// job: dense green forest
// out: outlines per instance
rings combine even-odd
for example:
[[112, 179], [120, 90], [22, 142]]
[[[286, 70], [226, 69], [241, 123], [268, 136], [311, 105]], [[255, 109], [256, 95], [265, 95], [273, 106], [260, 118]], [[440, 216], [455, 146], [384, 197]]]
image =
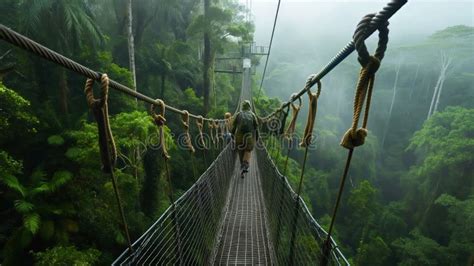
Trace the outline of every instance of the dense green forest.
[[[474, 68], [474, 27], [454, 26], [434, 32], [423, 41], [390, 47], [378, 74], [369, 126], [369, 138], [363, 147], [357, 149], [335, 228], [335, 238], [347, 258], [355, 265], [472, 265], [474, 261]], [[2, 265], [85, 265], [108, 264], [126, 247], [126, 238], [120, 226], [111, 182], [101, 171], [97, 128], [84, 96], [84, 78], [5, 43], [0, 43], [0, 260]], [[217, 56], [240, 52], [241, 43], [253, 41], [254, 25], [245, 19], [244, 7], [231, 0], [103, 0], [47, 0], [35, 1], [1, 0], [1, 23], [93, 69], [107, 74], [113, 79], [139, 91], [179, 108], [220, 118], [229, 110], [235, 110], [241, 84], [240, 76], [214, 73]], [[147, 113], [149, 106], [111, 90], [109, 102], [112, 129], [119, 152], [116, 173], [132, 240], [137, 239], [170, 205], [167, 195], [168, 184], [163, 172], [163, 162], [158, 151], [148, 147], [157, 129]], [[339, 145], [340, 138], [350, 125], [354, 89], [359, 69], [356, 59], [351, 57], [324, 81], [315, 131], [317, 138], [311, 150], [304, 181], [304, 197], [314, 216], [324, 227], [328, 227], [346, 153]], [[288, 81], [301, 75], [300, 64], [323, 66], [306, 55], [281, 51], [275, 55], [277, 63], [269, 68], [264, 88], [271, 88], [281, 97], [269, 98], [263, 93], [256, 108], [262, 113], [268, 112], [287, 99], [295, 87]], [[180, 148], [176, 135], [183, 131], [180, 116], [167, 112], [168, 149], [171, 155], [172, 186], [177, 198], [195, 182], [189, 152]], [[303, 151], [298, 148], [291, 155], [288, 177], [293, 186], [298, 182]], [[197, 172], [202, 174], [219, 150], [197, 151]], [[270, 151], [281, 170], [287, 149], [273, 146]], [[305, 100], [297, 126], [298, 133], [303, 131], [307, 110]], [[261, 77], [257, 73], [253, 80], [253, 89], [257, 92]], [[134, 51], [134, 67], [130, 63], [130, 48]], [[133, 32], [134, 47], [130, 47], [130, 32]], [[128, 20], [131, 11], [133, 19], [130, 30]], [[198, 131], [193, 125], [192, 135]]]
[[[80, 76], [2, 42], [0, 47], [2, 76], [0, 88], [1, 167], [0, 240], [2, 265], [13, 265], [37, 263], [47, 265], [54, 261], [65, 264], [109, 264], [125, 247], [126, 239], [119, 224], [111, 182], [101, 171], [96, 125], [88, 109], [83, 91], [85, 79]], [[253, 25], [245, 21], [241, 13], [242, 7], [231, 1], [212, 1], [204, 14], [203, 1], [137, 0], [132, 5], [137, 87], [140, 92], [155, 98], [166, 99], [167, 104], [196, 113], [204, 113], [209, 109], [208, 116], [222, 118], [226, 110], [235, 110], [241, 82], [230, 75], [213, 75], [213, 64], [204, 65], [203, 35], [210, 41], [207, 61], [213, 62], [216, 55], [240, 49], [240, 44], [225, 37], [230, 34], [244, 42], [252, 40]], [[113, 79], [133, 88], [133, 76], [129, 69], [127, 22], [127, 1], [120, 0], [102, 1], [25, 1], [0, 1], [1, 23], [93, 69], [107, 74]], [[132, 239], [137, 239], [168, 206], [167, 185], [160, 170], [163, 163], [157, 149], [147, 149], [149, 137], [156, 133], [156, 128], [147, 112], [149, 106], [117, 92], [110, 92], [111, 127], [119, 150], [117, 176]], [[168, 135], [175, 198], [194, 183], [188, 150], [177, 149], [176, 139]], [[168, 113], [167, 131], [177, 135], [183, 131], [180, 116]], [[197, 158], [198, 173], [202, 172], [212, 160], [200, 154]], [[208, 153], [216, 157], [218, 150]]]
[[[364, 146], [356, 149], [340, 212], [336, 221], [336, 237], [344, 252], [354, 265], [471, 265], [474, 260], [474, 123], [474, 71], [473, 56], [474, 28], [466, 26], [453, 26], [434, 33], [423, 41], [390, 47], [377, 75], [369, 124], [369, 137]], [[359, 68], [355, 58], [342, 64], [322, 82], [323, 90], [320, 97], [315, 131], [316, 139], [309, 156], [309, 170], [305, 176], [304, 185], [306, 202], [311, 205], [313, 214], [320, 223], [328, 227], [347, 151], [338, 145], [342, 136], [351, 123], [354, 91]], [[285, 88], [291, 87], [295, 79], [305, 80], [300, 71], [309, 56], [304, 50], [296, 54], [288, 48], [274, 53], [276, 63], [270, 69], [267, 85], [275, 95], [285, 95]], [[297, 184], [300, 172], [298, 168], [303, 159], [303, 149], [292, 153], [294, 159], [289, 177], [293, 185]], [[298, 132], [303, 132], [308, 110], [303, 107]], [[287, 148], [282, 147], [280, 155], [275, 155], [282, 170]], [[316, 57], [314, 64], [321, 65]]]

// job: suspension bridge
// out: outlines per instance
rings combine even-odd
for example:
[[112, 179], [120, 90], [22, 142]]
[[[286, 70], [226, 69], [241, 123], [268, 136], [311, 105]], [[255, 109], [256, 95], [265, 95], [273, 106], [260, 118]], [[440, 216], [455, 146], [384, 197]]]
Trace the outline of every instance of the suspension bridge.
[[[262, 125], [269, 125], [277, 118], [282, 126], [269, 130], [276, 136], [281, 136], [291, 106], [293, 111], [292, 120], [285, 133], [292, 135], [299, 110], [293, 103], [307, 93], [310, 100], [309, 112], [304, 137], [300, 145], [306, 148], [299, 185], [295, 192], [285, 176], [286, 166], [282, 174], [275, 164], [266, 147], [264, 140], [259, 140], [252, 154], [249, 172], [244, 179], [240, 178], [240, 168], [232, 143], [222, 146], [221, 152], [208, 168], [186, 192], [176, 200], [170, 197], [171, 204], [158, 220], [132, 244], [128, 232], [118, 190], [116, 186], [113, 165], [116, 153], [108, 123], [107, 94], [109, 87], [127, 94], [152, 105], [152, 115], [159, 129], [162, 141], [165, 109], [182, 115], [187, 137], [185, 143], [192, 148], [192, 144], [189, 134], [189, 118], [197, 119], [200, 135], [205, 121], [215, 130], [218, 142], [218, 130], [225, 126], [226, 120], [202, 117], [166, 104], [163, 100], [155, 100], [110, 79], [105, 75], [92, 70], [59, 54], [0, 24], [0, 38], [10, 43], [89, 78], [86, 93], [95, 79], [103, 84], [101, 98], [95, 100], [89, 90], [88, 101], [98, 123], [101, 158], [105, 173], [111, 175], [123, 224], [130, 246], [114, 261], [112, 265], [205, 265], [209, 264], [232, 265], [350, 265], [331, 235], [354, 149], [364, 143], [374, 77], [383, 57], [388, 40], [388, 20], [408, 1], [404, 0], [392, 0], [379, 13], [366, 15], [357, 26], [352, 40], [318, 73], [310, 77], [301, 91], [296, 93], [278, 109], [264, 117], [259, 117]], [[344, 136], [341, 145], [349, 150], [329, 229], [325, 230], [314, 218], [300, 195], [308, 148], [311, 142], [318, 101], [321, 90], [321, 79], [355, 50], [357, 50], [362, 69], [357, 86], [354, 104], [354, 118], [352, 126]], [[239, 102], [252, 99], [250, 68], [246, 67], [243, 71], [242, 85]], [[379, 44], [374, 56], [369, 55], [363, 41], [375, 32], [379, 31]], [[365, 109], [362, 127], [358, 129], [358, 121], [364, 105]], [[312, 93], [311, 88], [317, 84], [318, 93]], [[154, 113], [155, 107], [160, 107], [160, 114]], [[168, 152], [162, 147], [165, 160]]]

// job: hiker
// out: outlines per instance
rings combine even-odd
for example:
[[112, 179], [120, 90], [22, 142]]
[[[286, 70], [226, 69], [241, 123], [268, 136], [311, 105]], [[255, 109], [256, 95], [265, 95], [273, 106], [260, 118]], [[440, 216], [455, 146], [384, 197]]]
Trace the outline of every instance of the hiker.
[[258, 121], [256, 116], [251, 110], [251, 106], [250, 101], [246, 100], [241, 104], [241, 111], [236, 114], [235, 115], [232, 125], [231, 133], [234, 135], [235, 141], [235, 146], [239, 154], [239, 159], [241, 167], [241, 178], [243, 178], [244, 174], [248, 172], [249, 164], [251, 153], [258, 138]]
[[224, 143], [227, 144], [232, 140], [232, 134], [230, 133], [231, 129], [232, 121], [232, 116], [230, 112], [226, 112], [224, 116], [225, 121], [225, 125], [223, 137], [224, 139]]

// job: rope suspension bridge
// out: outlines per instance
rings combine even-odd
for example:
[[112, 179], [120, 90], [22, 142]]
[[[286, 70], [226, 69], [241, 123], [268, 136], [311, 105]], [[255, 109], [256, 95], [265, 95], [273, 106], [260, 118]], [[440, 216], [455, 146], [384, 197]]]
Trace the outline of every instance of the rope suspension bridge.
[[[232, 143], [225, 145], [222, 136], [223, 129], [229, 121], [200, 116], [168, 105], [161, 99], [153, 99], [108, 78], [106, 74], [94, 71], [62, 55], [51, 50], [0, 24], [0, 38], [12, 44], [89, 78], [86, 84], [87, 101], [98, 123], [100, 151], [104, 174], [111, 175], [122, 223], [128, 242], [128, 248], [114, 261], [113, 265], [202, 265], [206, 264], [259, 265], [350, 265], [331, 236], [354, 149], [363, 144], [367, 131], [367, 123], [375, 74], [384, 55], [388, 40], [388, 21], [408, 0], [393, 0], [378, 13], [365, 16], [357, 26], [353, 38], [319, 73], [310, 76], [302, 90], [295, 94], [278, 109], [264, 117], [259, 117], [261, 126], [266, 127], [274, 136], [292, 139], [303, 95], [307, 93], [310, 100], [308, 118], [303, 139], [300, 144], [305, 150], [299, 185], [295, 192], [286, 177], [289, 147], [283, 173], [277, 167], [267, 149], [264, 140], [259, 140], [253, 152], [250, 163], [250, 172], [241, 180], [235, 151]], [[207, 122], [216, 143], [221, 142], [222, 151], [208, 168], [182, 196], [175, 200], [169, 181], [168, 194], [171, 204], [158, 220], [132, 244], [128, 231], [114, 174], [114, 164], [117, 154], [108, 120], [107, 104], [109, 87], [151, 104], [151, 115], [159, 130], [161, 152], [165, 161], [166, 177], [171, 180], [168, 163], [169, 156], [164, 141], [165, 110], [180, 114], [185, 132], [185, 144], [193, 154], [195, 150], [189, 133], [189, 118], [195, 119], [200, 135], [200, 146], [207, 147], [202, 137], [204, 123]], [[349, 150], [330, 224], [327, 231], [315, 220], [300, 195], [308, 150], [312, 140], [317, 110], [317, 105], [321, 92], [321, 79], [356, 49], [358, 53], [358, 59], [362, 67], [355, 94], [353, 123], [342, 139], [341, 145]], [[239, 102], [252, 99], [250, 68], [244, 69]], [[375, 32], [379, 31], [379, 43], [374, 56], [370, 56], [363, 41]], [[92, 84], [94, 80], [101, 82], [101, 97], [95, 100], [92, 91]], [[358, 121], [365, 105], [362, 127], [358, 129]], [[285, 131], [285, 123], [291, 108], [291, 120]], [[310, 89], [317, 83], [317, 92], [313, 93]], [[300, 102], [299, 106], [294, 105], [295, 100]], [[271, 124], [278, 124], [277, 129]]]

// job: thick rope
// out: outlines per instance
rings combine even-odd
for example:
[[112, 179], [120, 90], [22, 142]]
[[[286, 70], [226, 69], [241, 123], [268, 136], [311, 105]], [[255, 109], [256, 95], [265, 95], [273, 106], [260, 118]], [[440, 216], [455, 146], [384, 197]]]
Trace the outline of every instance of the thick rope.
[[157, 98], [157, 102], [159, 103], [161, 109], [160, 114], [155, 114], [156, 105], [152, 104], [150, 110], [151, 115], [153, 120], [155, 124], [158, 128], [159, 139], [159, 143], [161, 150], [162, 155], [165, 160], [168, 160], [170, 157], [167, 150], [166, 146], [166, 142], [164, 133], [164, 129], [163, 127], [166, 121], [165, 116], [164, 118], [165, 112], [165, 107], [166, 109], [164, 102], [158, 99]]
[[184, 130], [184, 143], [187, 148], [192, 154], [195, 153], [195, 149], [192, 144], [191, 137], [189, 130], [189, 112], [185, 110], [183, 115], [182, 116], [182, 123]]
[[282, 106], [280, 118], [280, 124], [281, 122], [279, 129], [277, 133], [277, 135], [281, 136], [284, 135], [285, 131], [286, 122], [288, 117], [290, 106], [286, 107], [286, 109], [285, 110]]
[[[298, 106], [297, 104], [296, 106], [292, 101], [290, 105], [292, 110], [292, 117], [288, 126], [285, 132], [285, 136], [289, 141], [293, 136], [295, 131], [296, 125], [297, 120], [299, 112], [301, 109], [302, 103], [301, 98], [297, 98], [299, 102]], [[294, 94], [293, 93], [292, 98], [296, 96], [296, 94]]]
[[[354, 113], [351, 127], [344, 135], [341, 141], [341, 145], [349, 150], [339, 188], [327, 237], [322, 252], [322, 265], [327, 265], [329, 258], [329, 252], [331, 249], [331, 236], [340, 202], [344, 188], [345, 183], [351, 162], [354, 148], [364, 144], [367, 133], [367, 125], [370, 106], [376, 72], [380, 66], [380, 62], [383, 58], [388, 42], [388, 20], [379, 23], [379, 42], [374, 56], [370, 56], [364, 42], [366, 33], [369, 29], [371, 21], [376, 17], [373, 13], [365, 16], [357, 26], [356, 30], [353, 37], [357, 52], [359, 56], [358, 60], [362, 67], [356, 89], [354, 101]], [[366, 97], [367, 99], [363, 122], [361, 128], [357, 128], [360, 116]]]
[[[296, 199], [294, 213], [291, 239], [290, 240], [290, 249], [289, 253], [290, 261], [290, 265], [294, 265], [294, 252], [296, 236], [297, 225], [299, 216], [299, 207], [300, 198], [305, 171], [305, 168], [307, 160], [309, 147], [313, 138], [313, 132], [317, 110], [317, 102], [319, 98], [321, 91], [321, 84], [318, 80], [318, 89], [316, 93], [313, 93], [308, 89], [309, 102], [310, 100], [308, 117], [303, 138], [299, 146], [305, 147], [305, 151], [301, 168], [301, 171], [299, 183], [296, 193]], [[310, 76], [307, 82], [310, 82], [311, 78]]]
[[107, 74], [102, 74], [101, 79], [101, 98], [95, 100], [93, 93], [93, 85], [94, 81], [91, 79], [87, 79], [84, 91], [86, 95], [86, 99], [89, 107], [92, 111], [97, 122], [99, 139], [99, 145], [102, 163], [102, 170], [106, 173], [110, 174], [117, 204], [121, 218], [123, 227], [127, 240], [129, 251], [133, 251], [127, 223], [116, 179], [114, 173], [114, 167], [117, 156], [117, 152], [112, 132], [110, 127], [108, 111], [108, 102], [109, 80]]
[[204, 124], [204, 120], [202, 116], [200, 116], [196, 121], [196, 125], [198, 129], [199, 133], [198, 144], [200, 146], [199, 148], [207, 149], [207, 148], [204, 137], [203, 130]]
[[182, 124], [185, 131], [184, 134], [184, 143], [187, 149], [190, 151], [191, 155], [192, 168], [193, 172], [194, 180], [197, 180], [197, 170], [195, 160], [195, 149], [192, 144], [191, 136], [189, 130], [189, 115], [188, 111], [185, 110], [183, 115], [182, 118]]
[[[346, 59], [355, 49], [355, 44], [353, 39], [331, 59], [329, 63], [324, 66], [317, 74], [313, 75], [311, 81], [302, 89], [297, 93], [296, 92], [296, 97], [292, 97], [288, 102], [284, 104], [285, 107], [289, 105], [293, 102], [298, 98], [302, 97], [308, 90], [329, 73], [338, 65]], [[371, 36], [376, 30], [384, 24], [402, 7], [407, 3], [407, 0], [392, 0], [380, 11], [374, 16], [372, 18], [368, 26], [360, 37], [360, 38], [364, 40]], [[276, 111], [275, 111], [266, 116], [266, 118], [276, 115]]]
[[208, 121], [208, 125], [209, 133], [211, 141], [211, 147], [213, 147], [215, 143], [214, 135], [213, 131], [214, 125], [213, 121]]
[[156, 114], [156, 105], [152, 104], [150, 108], [150, 113], [155, 124], [158, 128], [159, 138], [159, 143], [161, 150], [162, 156], [164, 160], [165, 171], [168, 185], [168, 198], [172, 207], [174, 211], [172, 217], [173, 224], [176, 229], [176, 234], [175, 234], [177, 245], [177, 251], [180, 256], [177, 257], [179, 261], [182, 253], [181, 240], [180, 226], [178, 220], [176, 216], [177, 210], [175, 202], [170, 172], [169, 167], [169, 161], [170, 157], [167, 150], [166, 146], [166, 142], [165, 133], [163, 128], [166, 122], [165, 116], [165, 112], [166, 106], [162, 100], [156, 99], [160, 106], [160, 114]]
[[[380, 62], [384, 56], [388, 41], [388, 22], [379, 28], [379, 42], [374, 56], [370, 56], [365, 45], [363, 37], [369, 23], [376, 14], [370, 14], [365, 16], [357, 26], [354, 38], [356, 49], [359, 55], [358, 60], [362, 66], [357, 84], [355, 97], [354, 100], [354, 109], [353, 120], [351, 128], [346, 132], [341, 141], [341, 145], [347, 149], [351, 149], [364, 144], [368, 132], [366, 128], [367, 124], [373, 87], [375, 78], [375, 74], [380, 66]], [[363, 120], [363, 124], [361, 128], [357, 128], [360, 116], [366, 97], [367, 95], [367, 102]]]
[[[109, 80], [107, 75], [103, 74], [101, 78], [101, 96], [99, 99], [95, 99], [93, 93], [93, 88], [94, 80], [90, 79], [87, 79], [85, 88], [84, 90], [89, 108], [93, 111], [95, 117], [98, 124], [99, 130], [103, 129], [105, 133], [104, 138], [99, 138], [99, 142], [102, 162], [103, 170], [108, 173], [112, 171], [117, 159], [117, 151], [113, 135], [111, 129], [109, 121], [108, 108], [108, 103]], [[111, 159], [110, 162], [107, 158], [108, 156], [105, 152], [107, 146], [110, 151], [110, 155]]]
[[300, 144], [301, 147], [308, 147], [313, 139], [313, 130], [316, 116], [317, 108], [317, 101], [321, 92], [321, 84], [318, 80], [317, 85], [318, 85], [317, 92], [318, 93], [313, 93], [309, 90], [308, 89], [309, 105], [309, 109], [307, 121], [305, 129], [303, 138]]
[[[342, 146], [348, 149], [354, 149], [355, 147], [363, 145], [368, 132], [366, 127], [367, 127], [368, 116], [369, 112], [372, 93], [375, 76], [374, 75], [376, 71], [380, 65], [380, 61], [375, 57], [371, 56], [367, 65], [367, 66], [362, 68], [357, 86], [356, 92], [354, 100], [354, 110], [353, 119], [351, 127], [344, 135], [341, 141], [341, 146]], [[364, 104], [367, 95], [367, 100], [362, 126], [361, 128], [357, 128], [362, 108]]]
[[217, 120], [214, 120], [213, 123], [213, 125], [216, 143], [217, 148], [221, 147], [220, 146], [220, 144], [221, 140], [220, 142], [219, 129], [219, 124]]

